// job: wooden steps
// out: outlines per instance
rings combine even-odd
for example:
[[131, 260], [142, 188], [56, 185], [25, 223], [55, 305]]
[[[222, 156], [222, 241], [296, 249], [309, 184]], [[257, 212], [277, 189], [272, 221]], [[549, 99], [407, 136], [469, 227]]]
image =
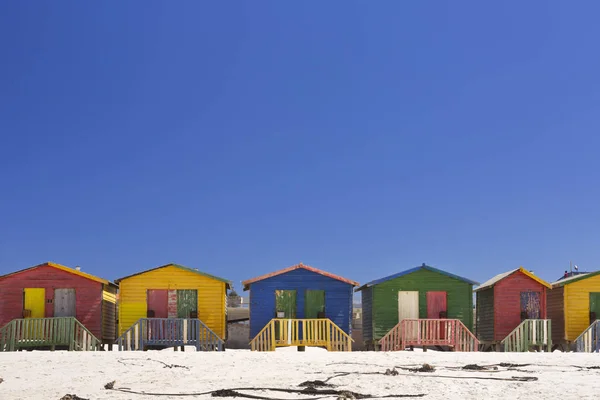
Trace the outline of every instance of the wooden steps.
[[353, 339], [339, 327], [329, 319], [325, 318], [313, 319], [288, 319], [274, 318], [250, 341], [252, 351], [274, 351], [278, 347], [304, 346], [307, 347], [322, 347], [330, 351], [351, 351]]
[[55, 317], [53, 318], [35, 318], [15, 319], [9, 323], [0, 330], [0, 351], [15, 351], [23, 349], [45, 349], [54, 350], [58, 348], [73, 351], [91, 351], [100, 350], [101, 342], [86, 328], [75, 317]]
[[504, 348], [504, 352], [527, 352], [533, 347], [550, 352], [552, 347], [551, 320], [549, 319], [526, 319], [519, 324], [506, 338], [501, 341], [501, 344]]
[[600, 320], [595, 320], [575, 341], [576, 352], [600, 352]]
[[447, 347], [455, 351], [478, 351], [479, 343], [477, 339], [461, 321], [457, 319], [403, 319], [382, 338], [379, 342], [382, 351], [393, 351], [404, 350], [408, 347], [416, 346], [421, 347], [427, 347], [442, 346]]
[[146, 350], [149, 348], [161, 348], [185, 346], [195, 346], [197, 351], [224, 351], [224, 341], [205, 324], [200, 319], [170, 318], [141, 318], [118, 338], [117, 341], [119, 351], [142, 350]]

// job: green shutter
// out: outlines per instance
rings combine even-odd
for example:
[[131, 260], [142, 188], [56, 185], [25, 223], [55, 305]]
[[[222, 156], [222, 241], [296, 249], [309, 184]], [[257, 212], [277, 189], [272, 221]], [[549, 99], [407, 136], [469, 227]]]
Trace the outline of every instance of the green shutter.
[[590, 292], [590, 312], [594, 312], [596, 315], [596, 319], [600, 319], [600, 293], [598, 292]]
[[276, 317], [278, 312], [285, 312], [285, 318], [296, 318], [296, 290], [275, 290], [276, 300]]
[[306, 290], [305, 295], [305, 318], [311, 319], [318, 318], [318, 314], [321, 312], [325, 312], [325, 290]]
[[189, 318], [192, 311], [197, 311], [197, 290], [177, 290], [177, 318]]

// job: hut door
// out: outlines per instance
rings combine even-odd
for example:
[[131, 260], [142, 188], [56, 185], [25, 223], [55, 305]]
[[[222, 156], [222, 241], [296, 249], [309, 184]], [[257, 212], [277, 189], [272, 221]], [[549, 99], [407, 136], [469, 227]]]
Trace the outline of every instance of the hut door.
[[26, 318], [45, 318], [45, 288], [24, 288], [24, 309], [23, 316]]
[[54, 317], [76, 317], [75, 309], [76, 303], [75, 289], [71, 288], [64, 289], [54, 289]]
[[[426, 295], [427, 305], [427, 319], [438, 319], [447, 318], [447, 293], [443, 291], [428, 291]], [[447, 326], [441, 322], [434, 322], [430, 329], [434, 331], [433, 333], [436, 338], [443, 339], [447, 338], [446, 332]]]
[[[276, 302], [276, 318], [287, 318], [292, 319], [296, 318], [296, 290], [275, 290]], [[280, 322], [275, 325], [275, 338], [277, 341], [282, 340], [291, 343], [292, 339], [292, 324], [291, 320], [288, 322]]]
[[276, 290], [275, 294], [276, 296], [276, 317], [280, 317], [281, 314], [285, 318], [296, 318], [296, 290]]
[[600, 293], [598, 292], [590, 292], [590, 324], [595, 320], [600, 318]]
[[446, 292], [440, 291], [428, 291], [427, 294], [427, 318], [432, 319], [446, 318], [447, 308], [447, 296]]
[[[398, 296], [398, 308], [399, 312], [398, 321], [400, 322], [404, 319], [419, 319], [419, 291], [399, 291]], [[409, 338], [414, 338], [413, 339], [417, 337], [418, 328], [418, 324], [412, 324], [413, 328], [408, 330]]]
[[528, 319], [539, 319], [541, 314], [540, 292], [526, 291], [528, 292], [521, 292], [520, 296], [521, 310], [521, 320]]
[[325, 290], [306, 290], [305, 295], [305, 314], [304, 318], [311, 319], [320, 318], [320, 314], [322, 318], [324, 318], [325, 306]]
[[168, 290], [164, 289], [149, 289], [147, 292], [147, 308], [148, 312], [147, 316], [151, 318], [168, 318]]
[[191, 318], [191, 314], [194, 313], [197, 315], [198, 305], [198, 295], [197, 290], [177, 290], [177, 318]]

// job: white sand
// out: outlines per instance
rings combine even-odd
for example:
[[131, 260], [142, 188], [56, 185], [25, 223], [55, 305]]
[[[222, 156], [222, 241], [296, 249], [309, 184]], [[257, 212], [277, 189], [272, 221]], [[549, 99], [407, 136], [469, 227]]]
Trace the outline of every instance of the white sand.
[[[329, 353], [320, 349], [308, 349], [304, 353], [292, 348], [279, 350], [274, 353], [261, 353], [242, 350], [229, 350], [223, 353], [207, 353], [162, 351], [132, 352], [30, 352], [0, 353], [0, 396], [1, 400], [33, 399], [48, 400], [59, 399], [67, 393], [94, 400], [212, 398], [208, 395], [195, 397], [157, 396], [141, 395], [105, 390], [103, 385], [116, 379], [115, 388], [128, 388], [132, 390], [159, 393], [189, 393], [236, 387], [264, 387], [299, 388], [298, 384], [306, 380], [323, 380], [337, 372], [382, 372], [395, 366], [418, 366], [427, 362], [436, 368], [435, 372], [427, 374], [399, 370], [399, 376], [371, 375], [350, 375], [330, 380], [338, 389], [378, 395], [425, 393], [424, 399], [600, 399], [600, 370], [580, 370], [572, 365], [591, 366], [600, 365], [600, 354], [567, 353], [460, 353], [431, 351]], [[519, 371], [475, 372], [451, 369], [472, 363], [483, 364], [496, 364], [501, 362], [534, 364]], [[538, 377], [539, 381], [529, 382], [440, 378], [431, 375], [509, 378], [513, 376]], [[312, 396], [260, 391], [247, 393], [282, 399], [308, 399]], [[165, 368], [163, 364], [148, 359], [187, 366], [189, 370], [181, 368]]]

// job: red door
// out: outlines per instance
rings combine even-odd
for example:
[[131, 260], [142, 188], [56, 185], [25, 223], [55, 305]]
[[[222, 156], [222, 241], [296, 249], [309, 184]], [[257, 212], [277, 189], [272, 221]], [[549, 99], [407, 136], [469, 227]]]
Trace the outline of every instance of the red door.
[[[442, 291], [428, 291], [427, 294], [427, 319], [438, 319], [447, 317], [447, 296], [446, 292]], [[446, 333], [447, 327], [445, 323], [440, 323], [437, 330], [439, 339], [446, 339]], [[432, 322], [436, 324], [438, 323]]]
[[168, 318], [168, 290], [164, 289], [149, 289], [147, 295], [148, 311], [153, 311], [153, 318]]

